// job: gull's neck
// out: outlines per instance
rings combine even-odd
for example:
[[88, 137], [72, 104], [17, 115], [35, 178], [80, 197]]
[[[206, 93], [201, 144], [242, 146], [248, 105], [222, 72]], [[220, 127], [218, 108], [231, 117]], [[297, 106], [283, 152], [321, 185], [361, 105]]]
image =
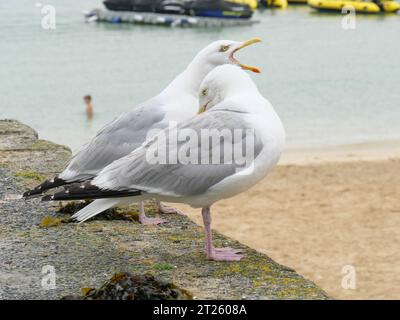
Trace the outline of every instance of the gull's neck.
[[174, 96], [170, 93], [176, 93], [192, 95], [197, 98], [199, 89], [201, 83], [205, 77], [214, 67], [212, 64], [206, 62], [202, 59], [195, 57], [185, 70], [174, 79], [161, 93], [161, 95], [166, 96]]

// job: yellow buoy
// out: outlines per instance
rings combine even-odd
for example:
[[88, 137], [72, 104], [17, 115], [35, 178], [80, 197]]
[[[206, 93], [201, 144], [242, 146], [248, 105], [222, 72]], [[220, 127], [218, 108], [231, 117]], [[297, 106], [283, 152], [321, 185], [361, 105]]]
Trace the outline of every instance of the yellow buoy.
[[288, 5], [288, 0], [264, 0], [264, 4], [268, 7], [274, 7], [282, 9], [286, 9]]
[[382, 9], [375, 3], [373, 2], [358, 0], [308, 0], [308, 5], [313, 8], [320, 10], [326, 10], [337, 11], [341, 12], [343, 8], [354, 8], [356, 12], [365, 13], [369, 13], [390, 12], [397, 12], [400, 8], [400, 4], [395, 1], [391, 0], [381, 0]]
[[395, 1], [382, 1], [382, 5], [383, 5], [384, 12], [392, 13], [396, 12], [400, 10], [400, 3], [399, 3]]

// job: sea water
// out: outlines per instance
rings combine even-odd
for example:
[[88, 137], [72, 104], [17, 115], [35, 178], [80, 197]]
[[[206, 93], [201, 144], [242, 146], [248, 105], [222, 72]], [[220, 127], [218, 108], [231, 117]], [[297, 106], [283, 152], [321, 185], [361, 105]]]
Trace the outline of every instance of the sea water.
[[[42, 2], [29, 0], [1, 0], [0, 5], [0, 118], [15, 118], [35, 128], [42, 138], [68, 145], [75, 150], [93, 136], [97, 130], [116, 116], [161, 91], [190, 61], [198, 51], [212, 41], [219, 39], [245, 40], [255, 36], [261, 37], [264, 42], [245, 49], [236, 56], [244, 63], [260, 67], [263, 73], [251, 75], [262, 93], [274, 105], [286, 128], [289, 147], [304, 147], [338, 145], [400, 138], [400, 15], [356, 15], [356, 24], [349, 27], [341, 14], [321, 14], [304, 5], [291, 6], [286, 10], [265, 10], [257, 12], [254, 17], [261, 22], [252, 26], [216, 28], [179, 28], [98, 23], [85, 23], [82, 11], [103, 6], [100, 0], [46, 0]], [[44, 15], [41, 11], [46, 4], [54, 6], [56, 14], [56, 28], [48, 30], [41, 25]], [[87, 121], [82, 97], [87, 94], [93, 95], [94, 119]]]

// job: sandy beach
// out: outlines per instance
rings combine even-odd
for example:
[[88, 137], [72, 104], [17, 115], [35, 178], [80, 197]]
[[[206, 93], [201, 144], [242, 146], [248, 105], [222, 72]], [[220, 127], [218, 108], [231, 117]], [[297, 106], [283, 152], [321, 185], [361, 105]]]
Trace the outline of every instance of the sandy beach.
[[[219, 202], [213, 207], [213, 228], [246, 244], [268, 255], [278, 262], [291, 267], [320, 286], [336, 299], [400, 299], [400, 204], [400, 141], [388, 141], [322, 149], [287, 150], [280, 163], [268, 177], [246, 192], [233, 198]], [[342, 288], [342, 268], [347, 265], [354, 266], [356, 273], [356, 290]], [[177, 205], [197, 222], [201, 224], [201, 216], [199, 210]]]

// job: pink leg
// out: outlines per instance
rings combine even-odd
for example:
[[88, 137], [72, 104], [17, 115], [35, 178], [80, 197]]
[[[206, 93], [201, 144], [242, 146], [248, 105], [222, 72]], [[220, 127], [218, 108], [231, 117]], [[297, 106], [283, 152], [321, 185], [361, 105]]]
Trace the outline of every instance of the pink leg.
[[186, 215], [183, 212], [178, 209], [171, 207], [167, 206], [163, 204], [159, 201], [156, 201], [157, 206], [160, 213], [165, 214], [175, 214]]
[[206, 254], [208, 259], [212, 260], [221, 261], [238, 261], [245, 257], [241, 254], [238, 254], [242, 251], [238, 249], [233, 249], [228, 247], [224, 248], [214, 248], [212, 243], [211, 220], [211, 215], [209, 206], [202, 209], [202, 213], [205, 231], [205, 237], [206, 235], [205, 244], [205, 248]]
[[139, 207], [139, 212], [140, 210], [139, 217], [139, 222], [144, 225], [156, 225], [160, 224], [165, 223], [168, 221], [163, 219], [157, 218], [148, 218], [145, 214], [144, 206], [143, 202], [140, 202]]

